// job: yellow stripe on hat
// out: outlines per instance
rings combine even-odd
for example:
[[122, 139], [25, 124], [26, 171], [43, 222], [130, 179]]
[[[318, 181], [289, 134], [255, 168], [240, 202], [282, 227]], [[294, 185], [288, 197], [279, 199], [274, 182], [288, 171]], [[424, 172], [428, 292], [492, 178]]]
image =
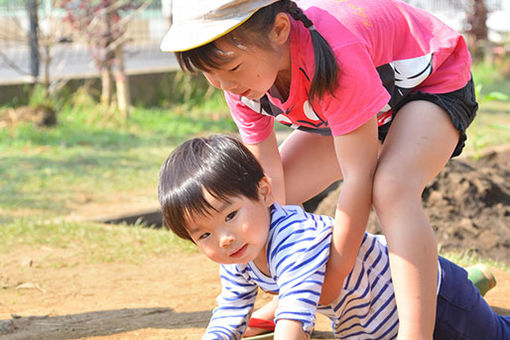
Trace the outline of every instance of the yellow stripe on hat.
[[232, 27], [228, 28], [226, 31], [214, 36], [210, 38], [204, 42], [200, 43], [200, 44], [185, 48], [186, 49], [173, 50], [173, 52], [182, 52], [191, 50], [208, 44], [226, 35], [231, 32], [235, 29], [240, 26], [248, 20], [256, 12], [252, 12], [249, 16], [238, 23]]

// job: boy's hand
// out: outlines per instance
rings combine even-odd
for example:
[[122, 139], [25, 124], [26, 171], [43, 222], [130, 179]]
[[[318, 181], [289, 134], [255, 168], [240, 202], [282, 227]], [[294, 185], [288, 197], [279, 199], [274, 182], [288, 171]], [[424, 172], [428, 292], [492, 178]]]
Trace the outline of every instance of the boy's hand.
[[305, 333], [302, 327], [302, 323], [296, 320], [280, 319], [276, 324], [274, 335], [274, 340], [309, 340], [309, 334]]

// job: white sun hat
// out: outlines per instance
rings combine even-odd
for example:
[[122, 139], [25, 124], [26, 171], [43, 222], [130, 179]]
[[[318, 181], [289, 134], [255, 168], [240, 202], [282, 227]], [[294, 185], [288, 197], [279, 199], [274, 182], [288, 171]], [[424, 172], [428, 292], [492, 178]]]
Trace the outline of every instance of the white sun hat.
[[226, 34], [242, 24], [254, 13], [259, 9], [280, 0], [172, 0], [172, 24], [169, 30], [165, 35], [160, 46], [162, 52], [176, 52], [189, 50], [209, 43]]

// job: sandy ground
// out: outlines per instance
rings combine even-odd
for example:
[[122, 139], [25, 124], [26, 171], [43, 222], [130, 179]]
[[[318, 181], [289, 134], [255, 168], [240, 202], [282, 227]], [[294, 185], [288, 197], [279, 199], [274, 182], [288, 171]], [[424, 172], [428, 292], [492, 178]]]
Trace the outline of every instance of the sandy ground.
[[[76, 265], [72, 267], [54, 268], [47, 255], [51, 252], [55, 256], [67, 256], [64, 251], [44, 248], [40, 249], [21, 249], [7, 257], [1, 257], [2, 269], [0, 276], [0, 339], [176, 339], [199, 339], [207, 323], [219, 292], [218, 267], [199, 253], [171, 254], [136, 265], [119, 263], [94, 265], [79, 263], [80, 259], [71, 259]], [[510, 273], [492, 267], [498, 283], [496, 287], [485, 296], [489, 304], [500, 313], [510, 315]], [[326, 319], [320, 316], [313, 339], [333, 339]], [[271, 298], [266, 294], [256, 302], [260, 305]]]
[[[154, 258], [137, 265], [119, 263], [90, 265], [66, 250], [41, 247], [19, 249], [8, 254], [0, 254], [0, 340], [29, 339], [199, 339], [207, 323], [219, 292], [218, 266], [201, 255], [175, 252], [164, 257]], [[471, 249], [478, 254], [510, 265], [510, 185], [508, 181], [510, 174], [510, 147], [504, 152], [487, 155], [476, 164], [451, 162], [425, 192], [424, 204], [440, 244], [447, 250]], [[487, 301], [500, 314], [510, 315], [510, 273], [492, 267], [498, 283], [486, 296]], [[332, 339], [327, 320], [320, 316], [313, 339]], [[74, 265], [66, 267], [58, 266], [61, 258]], [[260, 305], [269, 300], [270, 296], [264, 296], [256, 301]]]

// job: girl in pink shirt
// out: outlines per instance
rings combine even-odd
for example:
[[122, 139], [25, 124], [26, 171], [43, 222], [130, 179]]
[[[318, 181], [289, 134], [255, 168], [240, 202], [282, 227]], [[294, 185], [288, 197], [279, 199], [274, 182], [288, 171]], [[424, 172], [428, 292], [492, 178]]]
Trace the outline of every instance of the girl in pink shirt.
[[[396, 0], [306, 0], [295, 2], [287, 0], [174, 0], [173, 24], [162, 43], [162, 50], [175, 52], [182, 70], [202, 72], [212, 85], [223, 90], [229, 107], [244, 142], [260, 161], [274, 188], [276, 200], [281, 204], [300, 204], [322, 191], [337, 179], [344, 179], [336, 211], [332, 250], [325, 285], [332, 286], [350, 272], [365, 230], [370, 207], [374, 206], [388, 243], [391, 270], [400, 322], [398, 339], [431, 339], [434, 327], [437, 272], [437, 247], [433, 231], [421, 207], [421, 194], [425, 186], [442, 169], [449, 158], [460, 154], [466, 138], [465, 130], [474, 117], [477, 107], [470, 72], [470, 56], [462, 36], [428, 13]], [[296, 129], [279, 148], [274, 131], [274, 120]], [[258, 317], [271, 318], [272, 305], [258, 313]], [[320, 303], [327, 303], [338, 294], [322, 295]], [[289, 327], [289, 334], [295, 325], [279, 322], [277, 327]]]

